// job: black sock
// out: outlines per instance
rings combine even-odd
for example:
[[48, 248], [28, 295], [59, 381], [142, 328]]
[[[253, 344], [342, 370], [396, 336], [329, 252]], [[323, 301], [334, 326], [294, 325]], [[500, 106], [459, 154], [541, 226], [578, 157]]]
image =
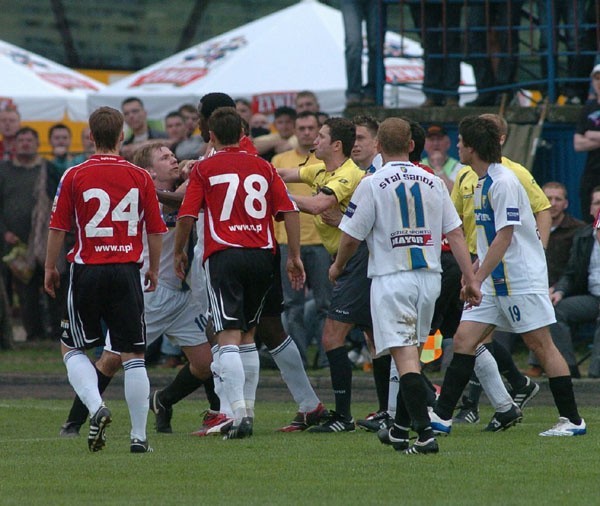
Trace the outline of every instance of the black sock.
[[216, 412], [220, 412], [220, 400], [218, 396], [215, 391], [214, 378], [211, 374], [211, 376], [203, 382], [206, 395], [211, 410]]
[[581, 424], [581, 418], [578, 411], [573, 389], [572, 380], [570, 376], [562, 376], [560, 377], [549, 378], [549, 386], [553, 396], [555, 404], [561, 417], [567, 418], [573, 423], [577, 425]]
[[504, 378], [508, 381], [511, 386], [513, 391], [518, 391], [527, 385], [527, 378], [518, 370], [511, 354], [501, 343], [490, 343], [493, 345], [489, 348], [498, 365], [499, 371]]
[[[89, 414], [88, 409], [77, 395], [74, 400], [66, 422], [80, 425], [82, 425], [86, 422]], [[105, 375], [94, 366], [97, 374], [98, 388], [101, 395], [104, 392], [112, 378]]]
[[451, 419], [453, 414], [454, 409], [473, 371], [475, 362], [475, 356], [455, 352], [452, 361], [447, 369], [439, 398], [434, 412], [441, 418], [445, 420]]
[[468, 382], [467, 390], [463, 398], [463, 404], [465, 399], [469, 407], [477, 408], [479, 403], [480, 397], [483, 390], [481, 384], [478, 379], [475, 373], [473, 372]]
[[402, 427], [407, 429], [411, 427], [411, 418], [406, 406], [403, 395], [401, 386], [402, 384], [399, 379], [399, 385], [397, 396], [396, 410], [395, 419], [395, 425]]
[[427, 386], [418, 373], [408, 373], [400, 376], [400, 388], [406, 409], [410, 416], [412, 427], [419, 435], [419, 441], [425, 441], [434, 436], [431, 427], [427, 407]]
[[194, 391], [202, 385], [204, 381], [198, 378], [191, 373], [189, 363], [187, 363], [178, 373], [171, 383], [164, 389], [160, 391], [159, 399], [163, 406], [166, 408], [170, 407]]
[[391, 357], [389, 354], [372, 360], [373, 370], [373, 374], [375, 385], [379, 408], [378, 411], [387, 411], [388, 407], [389, 385], [390, 375]]
[[436, 396], [437, 392], [433, 384], [425, 374], [422, 372], [420, 373], [421, 379], [424, 384], [427, 398], [427, 405], [432, 407], [436, 405]]
[[351, 397], [352, 375], [352, 364], [348, 358], [346, 348], [342, 346], [326, 352], [330, 367], [330, 372], [335, 401], [336, 412], [344, 417], [351, 419]]

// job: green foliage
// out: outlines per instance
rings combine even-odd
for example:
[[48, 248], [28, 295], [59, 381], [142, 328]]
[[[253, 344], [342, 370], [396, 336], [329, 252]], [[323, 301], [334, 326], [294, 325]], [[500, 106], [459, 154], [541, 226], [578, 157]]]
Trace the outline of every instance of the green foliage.
[[[133, 455], [129, 453], [129, 419], [124, 401], [109, 402], [115, 419], [109, 429], [106, 449], [96, 454], [88, 453], [86, 441], [87, 429], [82, 427], [82, 437], [69, 439], [58, 438], [58, 429], [66, 417], [70, 403], [64, 400], [0, 400], [0, 504], [178, 504], [283, 504], [409, 504], [413, 505], [452, 504], [469, 505], [594, 504], [598, 496], [597, 466], [600, 443], [592, 429], [600, 424], [600, 408], [582, 408], [591, 431], [587, 436], [571, 438], [541, 438], [537, 434], [554, 424], [557, 418], [554, 408], [542, 406], [527, 407], [524, 422], [515, 428], [497, 434], [481, 433], [484, 424], [492, 415], [489, 406], [482, 409], [482, 423], [472, 426], [457, 426], [450, 437], [440, 439], [441, 454], [433, 456], [406, 456], [380, 444], [374, 434], [363, 432], [328, 435], [302, 433], [282, 434], [274, 431], [294, 417], [295, 406], [290, 403], [258, 402], [254, 436], [246, 440], [224, 441], [218, 437], [198, 438], [188, 434], [199, 426], [199, 401], [186, 400], [176, 405], [173, 423], [174, 435], [154, 434], [152, 415], [148, 423], [150, 443], [156, 449], [153, 454]], [[355, 403], [355, 415], [365, 415], [372, 406]]]

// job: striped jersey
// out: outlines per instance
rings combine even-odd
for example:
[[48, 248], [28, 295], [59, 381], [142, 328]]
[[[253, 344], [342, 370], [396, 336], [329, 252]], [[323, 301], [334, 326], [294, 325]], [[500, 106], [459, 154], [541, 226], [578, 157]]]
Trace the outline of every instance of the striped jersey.
[[358, 240], [366, 239], [369, 250], [368, 276], [372, 278], [401, 271], [424, 269], [441, 273], [440, 259], [442, 235], [460, 227], [461, 223], [443, 180], [408, 161], [391, 161], [370, 176], [363, 179], [355, 191], [340, 225], [341, 230]]
[[495, 296], [538, 293], [548, 294], [547, 267], [543, 248], [529, 200], [522, 185], [512, 171], [503, 165], [497, 163], [490, 165], [486, 175], [478, 180], [474, 196], [475, 219], [477, 238], [477, 252], [481, 263], [484, 259], [498, 231], [507, 226], [513, 226], [513, 238], [501, 261], [494, 269], [482, 285], [482, 293]]

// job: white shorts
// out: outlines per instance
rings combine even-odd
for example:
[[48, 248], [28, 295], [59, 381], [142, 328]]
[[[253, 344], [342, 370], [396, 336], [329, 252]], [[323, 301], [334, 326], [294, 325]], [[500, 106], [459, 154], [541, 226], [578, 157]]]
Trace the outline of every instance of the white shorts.
[[205, 333], [207, 320], [206, 313], [206, 306], [202, 306], [191, 290], [181, 291], [158, 286], [154, 292], [144, 292], [146, 335], [148, 346], [163, 334], [178, 346], [194, 346], [207, 342], [207, 338]]
[[423, 270], [400, 272], [388, 275], [373, 277], [371, 287], [371, 309], [373, 324], [373, 329], [376, 352], [378, 356], [383, 354], [393, 347], [416, 346], [428, 338], [435, 305], [441, 289], [441, 274]]
[[547, 294], [528, 294], [524, 295], [497, 296], [483, 295], [480, 306], [463, 310], [461, 321], [470, 321], [494, 325], [500, 330], [522, 334], [549, 325], [556, 322], [554, 308]]

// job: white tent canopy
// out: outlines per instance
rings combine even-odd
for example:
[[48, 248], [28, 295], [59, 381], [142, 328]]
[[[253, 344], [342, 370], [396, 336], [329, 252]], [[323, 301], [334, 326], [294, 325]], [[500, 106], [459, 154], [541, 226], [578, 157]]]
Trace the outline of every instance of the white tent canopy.
[[[141, 98], [151, 118], [160, 119], [183, 103], [196, 104], [203, 94], [217, 91], [227, 93], [235, 98], [242, 97], [252, 100], [254, 111], [269, 113], [281, 105], [293, 105], [296, 92], [307, 89], [314, 91], [319, 98], [322, 110], [331, 113], [338, 113], [344, 110], [346, 82], [344, 51], [344, 32], [342, 16], [339, 11], [313, 0], [303, 0], [294, 5], [220, 35], [170, 57], [114, 83], [102, 91], [89, 97], [90, 111], [104, 104], [119, 108], [123, 99], [132, 96]], [[386, 57], [387, 82], [415, 84], [409, 88], [386, 87], [386, 105], [398, 107], [413, 106], [425, 100], [420, 89], [423, 73], [420, 44], [390, 32], [386, 36], [386, 54], [400, 54], [414, 56], [418, 58]], [[473, 83], [471, 71], [469, 82]]]
[[71, 120], [84, 121], [88, 119], [87, 100], [88, 94], [101, 90], [105, 85], [59, 64], [6, 42], [0, 40], [0, 67], [2, 75], [0, 82], [0, 108], [12, 104], [16, 105], [23, 121], [61, 121], [66, 113]]

